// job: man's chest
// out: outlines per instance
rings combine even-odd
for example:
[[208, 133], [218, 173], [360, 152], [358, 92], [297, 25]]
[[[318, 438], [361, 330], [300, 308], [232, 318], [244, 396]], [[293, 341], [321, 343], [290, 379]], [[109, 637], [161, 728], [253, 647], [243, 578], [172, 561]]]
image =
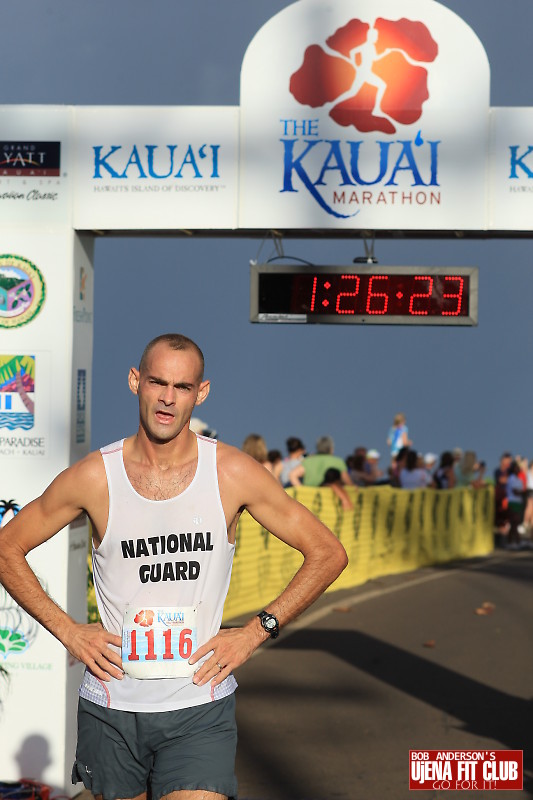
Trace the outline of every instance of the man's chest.
[[186, 464], [166, 469], [147, 467], [134, 464], [125, 464], [127, 475], [132, 486], [137, 493], [150, 500], [167, 500], [182, 494], [191, 484], [196, 472], [197, 461], [193, 461]]

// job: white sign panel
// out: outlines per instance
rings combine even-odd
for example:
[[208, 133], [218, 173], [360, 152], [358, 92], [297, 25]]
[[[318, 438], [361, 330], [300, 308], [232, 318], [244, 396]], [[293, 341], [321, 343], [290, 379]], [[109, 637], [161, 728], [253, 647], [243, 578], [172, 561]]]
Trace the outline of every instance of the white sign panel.
[[[66, 339], [72, 327], [72, 251], [74, 235], [68, 230], [45, 231], [36, 225], [31, 229], [0, 229], [0, 459], [13, 465], [14, 460], [21, 459], [19, 468], [26, 481], [28, 477], [27, 463], [35, 463], [38, 473], [42, 473], [42, 460], [51, 458], [50, 469], [61, 468], [68, 449], [69, 431], [66, 398], [70, 398], [71, 377], [69, 360], [71, 353], [66, 347]], [[40, 477], [40, 492], [45, 488]]]
[[[0, 526], [4, 526], [24, 505], [42, 493], [54, 476], [68, 466], [70, 454], [88, 452], [90, 429], [88, 394], [92, 346], [92, 270], [90, 245], [76, 237], [69, 227], [44, 229], [35, 223], [24, 228], [14, 225], [0, 230]], [[39, 777], [56, 787], [68, 787], [68, 772], [74, 757], [74, 711], [81, 674], [80, 666], [69, 660], [64, 648], [25, 613], [0, 586], [0, 662], [11, 678], [2, 687], [0, 726], [3, 780], [15, 780], [22, 776]], [[30, 554], [29, 561], [41, 582], [59, 604], [78, 619], [85, 620], [87, 526], [59, 534]], [[73, 386], [73, 376], [80, 383]]]
[[89, 107], [76, 109], [76, 189], [74, 223], [76, 229], [128, 230], [133, 229], [231, 229], [237, 226], [238, 109], [231, 107]]
[[73, 110], [65, 106], [29, 106], [0, 106], [0, 224], [4, 226], [34, 224], [45, 225], [70, 223], [71, 211], [69, 155], [69, 143], [72, 139], [71, 123]]
[[489, 67], [484, 49], [472, 30], [449, 9], [428, 0], [365, 0], [325, 3], [320, 0], [301, 0], [278, 14], [261, 29], [250, 44], [243, 63], [241, 89], [241, 180], [239, 223], [240, 228], [263, 228], [482, 229], [486, 225], [485, 198], [489, 99]]
[[533, 230], [533, 108], [492, 108], [491, 113], [490, 180], [489, 190], [490, 204], [490, 230]]

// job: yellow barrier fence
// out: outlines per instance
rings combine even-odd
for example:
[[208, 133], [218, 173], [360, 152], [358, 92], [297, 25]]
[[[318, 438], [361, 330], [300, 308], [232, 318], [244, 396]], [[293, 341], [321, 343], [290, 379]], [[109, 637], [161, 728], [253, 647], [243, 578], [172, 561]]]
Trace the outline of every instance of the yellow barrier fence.
[[[348, 554], [350, 564], [328, 591], [350, 588], [377, 577], [411, 571], [423, 566], [490, 554], [493, 548], [494, 493], [492, 485], [479, 489], [431, 490], [402, 490], [385, 486], [347, 490], [354, 504], [354, 510], [344, 511], [331, 489], [303, 487], [287, 490], [324, 522], [342, 542]], [[302, 556], [261, 527], [248, 513], [244, 511], [237, 528], [236, 550], [229, 593], [225, 604], [224, 621], [260, 609], [277, 596], [288, 583], [302, 562]], [[98, 620], [89, 552], [88, 604], [90, 621]]]
[[[348, 490], [354, 505], [354, 510], [343, 510], [338, 500], [329, 488], [299, 487], [288, 491], [324, 522], [342, 542], [348, 554], [350, 564], [328, 591], [353, 587], [377, 577], [411, 571], [423, 566], [490, 554], [493, 549], [494, 492], [491, 486], [476, 489], [432, 490], [402, 490], [385, 486]], [[287, 584], [302, 562], [301, 555], [274, 537], [245, 512], [238, 525], [236, 549], [231, 584], [224, 611], [225, 620], [259, 609], [277, 596]]]

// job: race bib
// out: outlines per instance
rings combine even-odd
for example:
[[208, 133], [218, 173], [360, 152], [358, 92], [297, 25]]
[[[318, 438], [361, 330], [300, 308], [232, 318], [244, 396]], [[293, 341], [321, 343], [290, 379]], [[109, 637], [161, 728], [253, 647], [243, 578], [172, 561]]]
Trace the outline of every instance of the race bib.
[[188, 660], [197, 647], [197, 609], [193, 607], [157, 607], [129, 608], [124, 612], [122, 635], [122, 666], [125, 673], [131, 677], [145, 679], [188, 677], [193, 675], [198, 665], [189, 665]]

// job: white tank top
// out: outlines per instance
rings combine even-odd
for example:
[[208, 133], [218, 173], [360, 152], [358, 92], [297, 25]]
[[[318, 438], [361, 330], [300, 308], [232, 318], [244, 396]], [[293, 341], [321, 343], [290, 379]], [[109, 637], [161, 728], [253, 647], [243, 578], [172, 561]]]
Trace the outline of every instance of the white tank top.
[[127, 673], [122, 680], [101, 681], [86, 668], [79, 695], [97, 704], [120, 710], [146, 712], [177, 710], [213, 701], [231, 694], [238, 684], [232, 674], [213, 690], [210, 684], [200, 687], [192, 683], [192, 674], [175, 677], [157, 677], [171, 664], [170, 670], [191, 672], [201, 666], [188, 667], [188, 655], [218, 632], [231, 576], [234, 546], [228, 542], [226, 522], [219, 491], [216, 463], [216, 441], [197, 435], [198, 459], [196, 473], [190, 485], [177, 497], [159, 501], [150, 500], [137, 493], [128, 479], [123, 460], [123, 440], [101, 449], [107, 477], [109, 496], [109, 514], [106, 532], [99, 547], [92, 550], [95, 595], [102, 624], [109, 631], [123, 637], [122, 658]]

